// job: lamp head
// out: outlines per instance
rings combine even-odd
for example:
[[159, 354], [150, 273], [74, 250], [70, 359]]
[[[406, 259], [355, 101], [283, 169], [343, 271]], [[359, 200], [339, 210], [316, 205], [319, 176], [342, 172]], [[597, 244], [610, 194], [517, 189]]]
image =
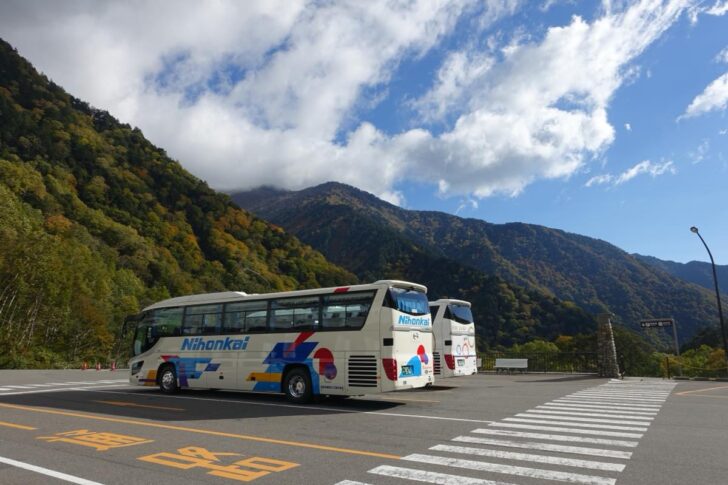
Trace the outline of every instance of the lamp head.
[[698, 232], [698, 228], [694, 226], [693, 226], [690, 228], [691, 232], [692, 232], [697, 234]]

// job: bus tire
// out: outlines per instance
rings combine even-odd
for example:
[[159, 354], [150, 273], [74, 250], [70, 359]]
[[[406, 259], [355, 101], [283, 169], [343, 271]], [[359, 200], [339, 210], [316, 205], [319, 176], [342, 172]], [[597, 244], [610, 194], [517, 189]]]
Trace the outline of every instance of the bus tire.
[[311, 378], [308, 369], [301, 367], [295, 367], [287, 372], [283, 380], [283, 390], [287, 399], [291, 402], [300, 404], [310, 402], [313, 396], [313, 392]]
[[160, 389], [163, 393], [168, 394], [174, 394], [178, 392], [179, 388], [176, 371], [174, 365], [165, 365], [160, 368], [159, 373], [159, 383]]

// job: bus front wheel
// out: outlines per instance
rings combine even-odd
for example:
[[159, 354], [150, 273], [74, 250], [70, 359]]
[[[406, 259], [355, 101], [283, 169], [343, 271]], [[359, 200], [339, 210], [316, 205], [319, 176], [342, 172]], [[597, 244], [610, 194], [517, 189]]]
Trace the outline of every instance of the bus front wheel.
[[174, 366], [168, 365], [163, 367], [160, 371], [159, 384], [161, 391], [167, 394], [173, 394], [179, 391], [179, 389], [176, 372]]
[[295, 403], [308, 403], [312, 398], [313, 394], [310, 374], [307, 369], [298, 367], [290, 370], [284, 378], [283, 387], [284, 392], [288, 400]]

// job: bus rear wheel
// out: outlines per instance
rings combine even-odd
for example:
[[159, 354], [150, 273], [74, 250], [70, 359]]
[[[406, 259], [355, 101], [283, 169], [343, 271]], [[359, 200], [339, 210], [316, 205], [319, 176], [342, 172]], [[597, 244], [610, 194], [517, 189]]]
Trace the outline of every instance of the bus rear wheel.
[[290, 370], [285, 376], [283, 383], [283, 389], [287, 399], [291, 402], [296, 403], [306, 403], [311, 401], [313, 394], [311, 379], [310, 375], [307, 369], [298, 367]]
[[164, 393], [168, 394], [172, 394], [177, 393], [179, 389], [176, 372], [174, 366], [166, 365], [160, 371], [159, 382], [160, 390]]

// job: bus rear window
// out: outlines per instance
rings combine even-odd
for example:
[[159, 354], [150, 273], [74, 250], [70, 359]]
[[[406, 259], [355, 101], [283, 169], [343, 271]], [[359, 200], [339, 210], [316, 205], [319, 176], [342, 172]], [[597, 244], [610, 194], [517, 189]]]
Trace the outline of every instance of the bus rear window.
[[452, 319], [459, 323], [468, 324], [474, 322], [473, 316], [470, 307], [458, 305], [448, 305], [447, 310], [446, 318]]
[[426, 294], [416, 291], [399, 288], [393, 287], [389, 289], [383, 305], [411, 315], [419, 315], [430, 314], [429, 303]]

